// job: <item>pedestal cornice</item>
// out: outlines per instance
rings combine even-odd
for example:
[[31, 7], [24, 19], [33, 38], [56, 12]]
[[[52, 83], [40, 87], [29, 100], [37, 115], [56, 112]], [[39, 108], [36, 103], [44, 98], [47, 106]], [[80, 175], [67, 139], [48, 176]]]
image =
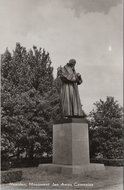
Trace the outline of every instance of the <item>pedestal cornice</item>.
[[68, 118], [63, 118], [59, 120], [54, 122], [54, 125], [58, 124], [69, 123], [88, 123], [88, 120], [86, 118], [78, 117], [66, 117]]

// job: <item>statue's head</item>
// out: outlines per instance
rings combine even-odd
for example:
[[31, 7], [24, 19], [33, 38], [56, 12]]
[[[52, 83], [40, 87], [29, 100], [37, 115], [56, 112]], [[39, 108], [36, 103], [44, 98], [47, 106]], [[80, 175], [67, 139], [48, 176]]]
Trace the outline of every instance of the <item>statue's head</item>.
[[74, 59], [70, 59], [68, 63], [67, 62], [68, 66], [74, 67], [76, 63], [76, 60]]

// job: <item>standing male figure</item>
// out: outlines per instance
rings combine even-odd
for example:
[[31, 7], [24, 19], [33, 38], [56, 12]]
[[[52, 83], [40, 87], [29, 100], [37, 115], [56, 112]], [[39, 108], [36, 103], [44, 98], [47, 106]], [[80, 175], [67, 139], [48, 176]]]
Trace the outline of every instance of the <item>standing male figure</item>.
[[78, 73], [76, 73], [75, 68], [76, 60], [72, 59], [63, 67], [59, 67], [58, 70], [57, 74], [58, 76], [61, 80], [61, 99], [63, 114], [66, 117], [81, 117], [85, 116], [85, 115], [82, 109], [79, 93], [78, 88], [78, 84], [79, 86], [82, 82], [82, 79], [80, 74]]

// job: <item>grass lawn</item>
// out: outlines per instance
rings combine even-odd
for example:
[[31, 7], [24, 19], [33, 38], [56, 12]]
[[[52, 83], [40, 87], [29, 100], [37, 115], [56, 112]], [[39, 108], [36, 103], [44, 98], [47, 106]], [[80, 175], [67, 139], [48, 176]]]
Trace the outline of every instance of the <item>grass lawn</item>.
[[24, 189], [42, 189], [40, 190], [47, 189], [54, 189], [52, 190], [63, 189], [75, 189], [84, 189], [93, 190], [91, 189], [100, 190], [122, 190], [123, 188], [123, 167], [112, 167], [109, 166], [105, 167], [106, 171], [105, 174], [101, 173], [101, 174], [92, 173], [91, 175], [85, 177], [81, 175], [77, 176], [66, 176], [55, 174], [49, 174], [49, 175], [46, 173], [41, 171], [41, 168], [35, 167], [37, 168], [19, 168], [19, 170], [23, 170], [23, 177], [22, 181], [13, 183], [11, 184], [2, 184], [1, 186], [1, 190]]

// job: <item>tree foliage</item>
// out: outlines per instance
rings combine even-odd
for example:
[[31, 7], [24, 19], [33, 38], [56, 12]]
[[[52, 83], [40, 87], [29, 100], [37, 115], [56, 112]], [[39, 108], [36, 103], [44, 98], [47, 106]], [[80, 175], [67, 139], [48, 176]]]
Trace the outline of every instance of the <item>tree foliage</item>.
[[2, 135], [2, 154], [9, 152], [9, 155], [16, 155], [19, 157], [20, 153], [26, 152], [26, 156], [31, 157], [42, 155], [44, 152], [51, 153], [52, 147], [52, 124], [54, 119], [59, 119], [60, 113], [60, 103], [58, 93], [55, 84], [53, 76], [53, 67], [51, 66], [51, 62], [49, 54], [45, 50], [40, 48], [34, 47], [28, 51], [17, 42], [15, 50], [11, 53], [6, 49], [5, 53], [1, 57], [1, 71], [2, 75], [1, 80], [2, 86], [1, 105], [2, 109], [1, 113], [2, 117], [2, 125], [1, 129]]
[[122, 120], [123, 112], [122, 108], [118, 103], [118, 102], [114, 100], [114, 97], [107, 97], [105, 101], [101, 100], [95, 103], [95, 109], [93, 109], [90, 113], [90, 143], [91, 157], [100, 154], [105, 158], [121, 158], [123, 157], [122, 153], [123, 149], [122, 136]]

